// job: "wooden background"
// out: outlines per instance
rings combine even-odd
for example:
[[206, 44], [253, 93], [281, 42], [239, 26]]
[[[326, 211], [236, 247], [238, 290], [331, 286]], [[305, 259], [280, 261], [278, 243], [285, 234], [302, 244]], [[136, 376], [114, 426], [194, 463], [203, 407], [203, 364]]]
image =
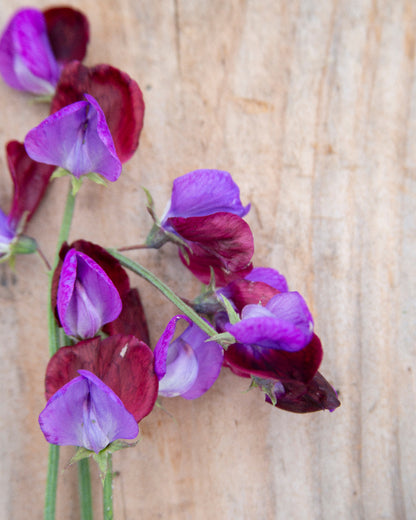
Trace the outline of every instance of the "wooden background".
[[[141, 423], [140, 445], [114, 456], [116, 519], [123, 520], [415, 519], [416, 515], [415, 355], [416, 237], [416, 89], [415, 72], [416, 0], [173, 0], [84, 0], [69, 2], [85, 11], [91, 22], [91, 41], [85, 64], [110, 63], [129, 73], [140, 83], [146, 102], [145, 124], [138, 153], [125, 166], [121, 179], [107, 190], [87, 182], [79, 194], [71, 238], [86, 238], [110, 247], [137, 243], [146, 236], [150, 223], [141, 186], [151, 189], [160, 215], [168, 199], [173, 178], [197, 168], [228, 169], [241, 188], [243, 202], [253, 204], [248, 219], [255, 236], [255, 265], [275, 267], [287, 276], [291, 289], [302, 292], [310, 305], [325, 351], [322, 372], [339, 391], [343, 406], [335, 412], [302, 416], [280, 411], [264, 403], [258, 391], [245, 393], [247, 382], [225, 371], [208, 394], [191, 403], [180, 398], [162, 401], [174, 418], [157, 409]], [[36, 422], [43, 405], [43, 376], [48, 357], [46, 322], [47, 286], [45, 270], [36, 257], [20, 257], [14, 273], [5, 265], [0, 266], [1, 335], [0, 518], [41, 520], [48, 448]], [[20, 139], [47, 115], [47, 108], [0, 83], [1, 142]], [[66, 192], [66, 181], [55, 180], [28, 231], [52, 258]], [[200, 288], [179, 263], [174, 246], [162, 250], [130, 254], [160, 275], [184, 296], [194, 297]], [[76, 468], [63, 469], [73, 451], [62, 449], [57, 519], [79, 519]], [[154, 342], [175, 310], [150, 287], [132, 278], [142, 292]], [[12, 190], [4, 156], [1, 152], [0, 205], [7, 212]], [[2, 28], [16, 8], [27, 5], [27, 0], [1, 0], [0, 21]], [[101, 487], [94, 472], [97, 519], [101, 510]], [[34, 0], [35, 7], [43, 8], [52, 4]]]

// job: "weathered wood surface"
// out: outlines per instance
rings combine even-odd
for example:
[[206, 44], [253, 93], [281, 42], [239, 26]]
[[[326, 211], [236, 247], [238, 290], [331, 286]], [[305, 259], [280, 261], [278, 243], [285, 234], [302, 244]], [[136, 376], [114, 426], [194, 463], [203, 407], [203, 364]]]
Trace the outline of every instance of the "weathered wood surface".
[[[312, 309], [325, 352], [322, 370], [339, 391], [343, 406], [335, 412], [298, 417], [265, 405], [259, 392], [245, 393], [246, 382], [224, 371], [212, 390], [194, 403], [177, 398], [163, 401], [174, 420], [159, 409], [142, 422], [139, 447], [114, 455], [116, 518], [126, 520], [297, 519], [416, 519], [415, 351], [416, 251], [416, 92], [415, 69], [416, 2], [412, 0], [295, 0], [219, 1], [85, 0], [70, 2], [85, 11], [91, 21], [91, 39], [86, 64], [110, 63], [128, 72], [143, 88], [147, 111], [139, 151], [125, 167], [121, 179], [108, 190], [89, 184], [80, 193], [71, 237], [94, 240], [106, 246], [128, 245], [144, 238], [150, 223], [141, 186], [149, 187], [162, 213], [174, 177], [203, 166], [229, 170], [241, 187], [243, 201], [253, 203], [248, 219], [255, 235], [255, 264], [275, 267], [287, 276], [291, 288], [303, 293]], [[0, 269], [2, 392], [0, 434], [1, 466], [0, 517], [6, 519], [41, 519], [48, 449], [36, 421], [43, 404], [43, 376], [48, 357], [46, 322], [47, 284], [43, 266], [35, 257], [18, 258], [15, 273], [3, 264]], [[28, 104], [28, 98], [0, 83], [0, 142], [21, 138], [47, 114], [46, 107]], [[29, 229], [52, 258], [66, 190], [65, 181], [55, 181]], [[164, 277], [167, 282], [191, 298], [199, 287], [180, 266], [173, 246], [157, 252], [131, 254]], [[139, 279], [154, 342], [175, 310]], [[78, 519], [76, 469], [71, 467], [60, 475], [58, 520]], [[0, 205], [8, 209], [11, 187], [3, 152], [1, 156]], [[27, 5], [26, 0], [1, 1], [0, 22], [2, 27], [16, 8]], [[100, 485], [95, 478], [96, 510], [100, 511]], [[72, 450], [62, 449], [62, 469]], [[41, 9], [50, 2], [33, 1]]]

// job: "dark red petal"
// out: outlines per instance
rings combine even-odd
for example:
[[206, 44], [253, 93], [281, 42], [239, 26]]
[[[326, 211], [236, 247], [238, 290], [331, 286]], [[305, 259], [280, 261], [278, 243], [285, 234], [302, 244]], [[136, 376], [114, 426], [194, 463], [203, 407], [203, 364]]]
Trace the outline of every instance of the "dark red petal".
[[144, 110], [144, 103], [142, 93], [137, 83], [125, 73], [113, 67], [104, 64], [89, 68], [84, 66], [78, 61], [73, 61], [64, 66], [51, 106], [51, 114], [67, 105], [83, 99], [84, 92], [90, 94], [97, 100], [105, 115], [115, 146], [119, 158], [122, 163], [126, 162], [133, 154], [138, 147], [139, 139], [143, 124]]
[[156, 400], [158, 391], [158, 379], [154, 371], [154, 355], [148, 346], [133, 336], [115, 335], [102, 340], [95, 338], [80, 342], [73, 346], [62, 347], [51, 359], [47, 367], [45, 381], [45, 394], [47, 400], [58, 390], [73, 378], [78, 376], [77, 370], [82, 369], [88, 370], [95, 374], [117, 394], [129, 412], [133, 414], [137, 422], [150, 413]]
[[[297, 413], [306, 413], [325, 410], [333, 411], [341, 404], [334, 389], [318, 371], [313, 378], [307, 385], [296, 381], [284, 382], [285, 394], [277, 398], [277, 402], [275, 406], [284, 410]], [[265, 400], [271, 404], [270, 398], [267, 395]]]
[[227, 296], [234, 304], [238, 312], [242, 311], [243, 307], [249, 304], [257, 304], [266, 305], [271, 298], [280, 292], [278, 290], [263, 282], [258, 282], [241, 279], [234, 281], [227, 286]]
[[323, 354], [322, 346], [318, 337], [314, 334], [309, 344], [302, 349], [296, 352], [290, 352], [254, 346], [236, 344], [230, 345], [224, 354], [224, 365], [230, 367], [232, 371], [238, 375], [247, 377], [251, 375], [266, 378], [277, 379], [283, 382], [288, 381], [296, 381], [304, 383], [311, 381], [318, 369], [322, 360]]
[[148, 345], [150, 341], [148, 327], [146, 319], [138, 290], [134, 288], [129, 291], [122, 299], [122, 312], [116, 320], [104, 326], [103, 331], [109, 335], [121, 334], [128, 335], [133, 335]]
[[249, 226], [243, 219], [236, 215], [224, 212], [220, 212], [208, 216], [183, 218], [179, 217], [172, 217], [167, 221], [181, 237], [189, 243], [189, 265], [181, 255], [181, 257], [186, 266], [192, 271], [194, 275], [204, 283], [209, 283], [210, 277], [210, 265], [214, 269], [216, 277], [216, 286], [222, 286], [237, 278], [242, 278], [252, 270], [251, 259], [254, 252], [253, 236]]
[[48, 36], [54, 54], [57, 61], [61, 63], [66, 63], [74, 60], [78, 60], [82, 61], [85, 56], [87, 46], [89, 39], [89, 24], [85, 15], [81, 12], [69, 7], [55, 7], [43, 11], [46, 22]]
[[27, 154], [23, 144], [17, 141], [9, 141], [6, 146], [6, 150], [8, 165], [14, 186], [14, 190], [12, 206], [9, 215], [9, 222], [12, 228], [16, 229], [19, 222], [23, 216], [29, 221], [39, 204], [45, 192], [52, 174], [56, 168], [56, 166], [42, 164], [32, 160]]
[[88, 241], [82, 240], [78, 240], [70, 244], [64, 243], [61, 248], [59, 256], [60, 260], [53, 274], [51, 292], [51, 304], [56, 318], [59, 324], [60, 322], [56, 309], [57, 295], [62, 264], [67, 252], [72, 248], [87, 255], [95, 261], [106, 272], [118, 291], [122, 300], [130, 290], [130, 284], [128, 276], [118, 260], [111, 256], [105, 249], [98, 245]]

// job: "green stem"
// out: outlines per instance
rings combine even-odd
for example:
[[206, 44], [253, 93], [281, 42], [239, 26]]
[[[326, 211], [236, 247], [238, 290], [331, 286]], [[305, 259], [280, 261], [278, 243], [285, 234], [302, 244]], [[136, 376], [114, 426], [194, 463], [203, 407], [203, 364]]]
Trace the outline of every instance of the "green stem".
[[114, 249], [108, 249], [107, 251], [115, 258], [120, 261], [121, 264], [146, 280], [156, 288], [168, 299], [177, 306], [179, 310], [188, 317], [200, 328], [210, 336], [218, 336], [218, 332], [179, 297], [163, 282], [152, 273], [141, 265], [129, 259]]
[[91, 483], [90, 477], [89, 458], [83, 459], [78, 462], [78, 482], [80, 505], [80, 513], [81, 511], [80, 520], [93, 520], [92, 508], [92, 504]]
[[107, 453], [107, 470], [104, 482], [103, 491], [103, 520], [113, 520], [113, 504], [112, 481], [113, 477], [112, 464], [112, 457], [111, 453]]
[[[58, 240], [53, 268], [49, 274], [49, 292], [48, 315], [49, 349], [50, 356], [54, 355], [60, 346], [59, 335], [59, 330], [52, 307], [51, 300], [51, 296], [53, 273], [59, 261], [59, 252], [63, 243], [68, 239], [74, 208], [75, 200], [70, 186], [67, 198], [61, 227]], [[59, 446], [51, 445], [49, 449], [48, 469], [46, 486], [45, 499], [44, 520], [51, 520], [55, 519], [59, 456]]]

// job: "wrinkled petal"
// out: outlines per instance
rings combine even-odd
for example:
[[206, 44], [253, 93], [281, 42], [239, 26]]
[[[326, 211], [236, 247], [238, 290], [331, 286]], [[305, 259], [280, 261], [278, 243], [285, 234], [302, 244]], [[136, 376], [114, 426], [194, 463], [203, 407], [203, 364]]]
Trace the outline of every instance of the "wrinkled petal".
[[100, 65], [90, 68], [83, 66], [79, 61], [73, 61], [65, 66], [61, 74], [51, 106], [51, 113], [55, 112], [70, 104], [83, 99], [84, 93], [88, 93], [96, 99], [103, 111], [114, 142], [117, 155], [122, 163], [126, 162], [133, 154], [138, 147], [140, 134], [143, 126], [144, 110], [144, 103], [142, 93], [137, 83], [125, 73], [108, 65]]
[[229, 346], [224, 355], [224, 364], [230, 368], [236, 374], [243, 377], [258, 376], [266, 379], [270, 378], [286, 381], [294, 380], [306, 383], [312, 379], [317, 371], [321, 363], [323, 355], [322, 345], [318, 337], [314, 334], [310, 342], [303, 348], [295, 352], [291, 352], [237, 343]]
[[181, 257], [183, 262], [200, 281], [208, 284], [211, 276], [210, 266], [214, 269], [217, 286], [222, 286], [237, 277], [242, 277], [252, 269], [251, 260], [254, 250], [253, 236], [248, 224], [238, 216], [231, 213], [215, 213], [215, 214], [202, 217], [196, 217], [184, 218], [176, 217], [168, 219], [168, 222], [178, 234], [189, 243], [189, 265], [183, 255]]
[[238, 187], [228, 172], [217, 170], [197, 170], [174, 179], [171, 200], [168, 208], [161, 220], [162, 226], [167, 223], [168, 219], [172, 217], [193, 217], [206, 216], [215, 213], [223, 212], [232, 213], [241, 217], [245, 216], [250, 209], [250, 205], [243, 206], [240, 199], [240, 192]]
[[79, 11], [69, 7], [56, 7], [54, 8], [46, 9], [43, 13], [46, 22], [47, 32], [50, 44], [56, 60], [60, 63], [66, 63], [74, 60], [78, 60], [82, 61], [85, 56], [87, 46], [89, 39], [89, 24], [85, 15]]
[[111, 335], [119, 334], [128, 335], [133, 335], [148, 345], [150, 342], [148, 327], [142, 303], [138, 290], [134, 288], [130, 290], [122, 297], [122, 310], [117, 319], [103, 326], [103, 330], [106, 334]]
[[84, 370], [79, 370], [80, 376], [73, 379], [52, 396], [39, 417], [39, 423], [47, 441], [53, 444], [81, 446], [98, 453], [114, 440], [121, 439], [134, 439], [138, 433], [138, 426], [132, 414], [128, 412], [122, 402], [113, 391], [91, 372]]
[[94, 98], [86, 94], [85, 97], [87, 101], [81, 101], [68, 106], [50, 116], [28, 133], [25, 139], [25, 147], [29, 156], [36, 161], [59, 166], [69, 171], [76, 177], [93, 172], [98, 173], [111, 182], [115, 181], [120, 175], [122, 166], [116, 154], [112, 137], [107, 125], [104, 114], [100, 107]]
[[26, 224], [29, 221], [40, 203], [49, 183], [50, 178], [56, 166], [51, 166], [34, 161], [28, 156], [23, 144], [17, 141], [9, 141], [6, 146], [6, 151], [9, 170], [13, 181], [14, 187], [13, 200], [11, 210], [9, 214], [9, 224], [15, 230], [24, 216]]
[[[275, 405], [277, 408], [296, 413], [307, 413], [326, 410], [333, 411], [341, 404], [334, 389], [318, 371], [313, 379], [307, 384], [300, 383], [296, 381], [292, 381], [283, 383], [278, 383], [275, 394], [277, 401]], [[266, 402], [272, 403], [270, 397], [266, 395]]]
[[59, 319], [67, 335], [85, 338], [94, 336], [103, 325], [112, 321], [117, 318], [121, 311], [122, 305], [118, 291], [104, 271], [99, 265], [86, 255], [71, 249], [66, 256], [61, 271], [57, 296], [57, 306]]
[[115, 335], [105, 339], [95, 338], [80, 342], [75, 345], [60, 348], [50, 360], [47, 367], [45, 381], [45, 394], [47, 400], [69, 381], [76, 377], [79, 369], [89, 370], [98, 377], [117, 394], [126, 408], [134, 417], [137, 423], [151, 412], [154, 406], [158, 392], [158, 379], [154, 370], [154, 354], [148, 346], [133, 336]]
[[[155, 369], [160, 380], [159, 385], [159, 394], [168, 397], [181, 396], [187, 399], [194, 399], [199, 397], [213, 385], [219, 375], [223, 360], [223, 349], [218, 343], [208, 340], [209, 336], [185, 316], [178, 315], [171, 319], [155, 348]], [[177, 323], [182, 318], [190, 324], [185, 331], [176, 339], [172, 341]]]
[[15, 14], [4, 31], [0, 41], [0, 72], [5, 82], [10, 86], [16, 89], [31, 92], [35, 94], [53, 94], [60, 74], [60, 69], [52, 51], [47, 32], [45, 19], [42, 13], [35, 9], [22, 9]]

